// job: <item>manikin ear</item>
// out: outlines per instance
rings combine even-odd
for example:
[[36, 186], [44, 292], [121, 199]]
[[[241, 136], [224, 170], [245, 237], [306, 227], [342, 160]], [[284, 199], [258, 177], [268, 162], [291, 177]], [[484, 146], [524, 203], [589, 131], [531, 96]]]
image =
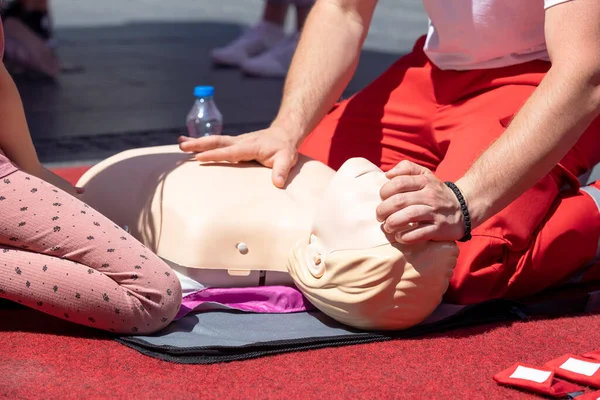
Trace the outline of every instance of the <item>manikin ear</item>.
[[361, 249], [374, 247], [395, 242], [393, 237], [388, 237], [382, 228], [382, 224], [377, 220], [376, 209], [381, 202], [380, 189], [388, 180], [379, 168], [365, 159], [353, 158], [344, 163], [328, 185], [323, 198], [318, 205], [313, 224], [312, 233], [319, 241], [319, 251], [326, 253], [339, 250]]

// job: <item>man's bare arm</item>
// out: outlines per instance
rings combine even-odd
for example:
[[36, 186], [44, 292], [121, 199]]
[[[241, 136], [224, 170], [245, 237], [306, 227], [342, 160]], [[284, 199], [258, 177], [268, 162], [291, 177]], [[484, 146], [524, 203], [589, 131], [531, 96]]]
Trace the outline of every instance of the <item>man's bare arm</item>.
[[546, 11], [546, 41], [552, 63], [552, 67], [532, 96], [517, 114], [504, 134], [477, 160], [463, 177], [456, 183], [466, 197], [474, 226], [478, 225], [501, 210], [530, 188], [553, 168], [575, 144], [589, 125], [600, 113], [600, 2], [596, 0], [577, 0], [553, 6]]
[[281, 107], [273, 125], [282, 129], [300, 143], [302, 139], [312, 131], [341, 95], [353, 76], [359, 60], [361, 50], [378, 0], [317, 0], [306, 22], [286, 80]]
[[306, 22], [287, 77], [281, 105], [277, 116], [269, 128], [244, 134], [234, 137], [225, 135], [209, 136], [195, 139], [184, 137], [179, 138], [180, 149], [185, 152], [194, 152], [198, 161], [223, 161], [236, 162], [254, 160], [272, 169], [272, 180], [276, 187], [283, 188], [287, 180], [290, 171], [297, 161], [298, 148], [302, 141], [318, 124], [341, 95], [355, 72], [359, 59], [361, 50], [378, 0], [317, 0]]

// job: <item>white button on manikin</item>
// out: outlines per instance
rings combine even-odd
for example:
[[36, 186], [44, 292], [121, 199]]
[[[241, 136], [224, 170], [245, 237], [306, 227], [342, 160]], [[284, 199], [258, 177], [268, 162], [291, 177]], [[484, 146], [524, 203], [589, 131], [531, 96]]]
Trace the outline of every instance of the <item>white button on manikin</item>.
[[236, 246], [239, 252], [244, 255], [248, 253], [248, 247], [245, 243], [241, 242], [238, 242]]

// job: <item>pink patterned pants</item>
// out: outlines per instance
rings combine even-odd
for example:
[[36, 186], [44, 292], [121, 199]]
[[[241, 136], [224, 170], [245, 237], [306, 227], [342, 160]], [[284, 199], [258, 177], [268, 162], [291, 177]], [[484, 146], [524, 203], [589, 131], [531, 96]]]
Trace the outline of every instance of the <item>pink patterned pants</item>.
[[147, 334], [157, 331], [170, 323], [178, 311], [181, 301], [181, 287], [175, 273], [158, 257], [118, 226], [92, 208], [42, 180], [18, 170], [0, 178], [0, 297], [7, 299], [75, 323], [121, 334]]

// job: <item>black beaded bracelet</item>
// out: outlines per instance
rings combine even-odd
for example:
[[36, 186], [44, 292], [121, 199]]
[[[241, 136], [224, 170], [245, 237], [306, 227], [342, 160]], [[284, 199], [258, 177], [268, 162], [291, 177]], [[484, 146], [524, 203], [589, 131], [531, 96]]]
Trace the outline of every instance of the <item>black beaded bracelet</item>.
[[458, 188], [454, 183], [448, 181], [444, 182], [455, 194], [460, 204], [464, 219], [464, 229], [465, 233], [463, 237], [458, 241], [462, 242], [466, 242], [472, 238], [471, 233], [471, 226], [470, 215], [467, 206], [466, 202], [462, 194]]

